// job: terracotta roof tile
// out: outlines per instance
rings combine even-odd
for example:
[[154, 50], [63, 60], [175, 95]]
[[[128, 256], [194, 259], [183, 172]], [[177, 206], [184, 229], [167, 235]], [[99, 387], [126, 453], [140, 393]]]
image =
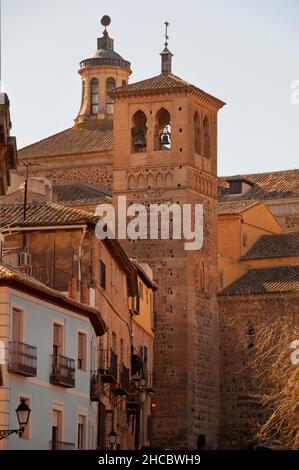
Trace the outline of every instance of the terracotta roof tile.
[[112, 150], [113, 133], [112, 129], [88, 129], [77, 127], [73, 127], [48, 137], [19, 150], [18, 155], [20, 159], [64, 155], [70, 154], [99, 152]]
[[299, 169], [295, 169], [293, 170], [289, 170], [273, 172], [251, 174], [237, 175], [252, 183], [253, 186], [245, 194], [229, 194], [229, 183], [226, 181], [236, 177], [218, 177], [218, 198], [220, 202], [247, 200], [260, 200], [299, 197]]
[[87, 305], [81, 303], [66, 296], [62, 293], [50, 288], [36, 279], [23, 273], [21, 273], [15, 269], [0, 262], [0, 284], [8, 285], [13, 288], [20, 288], [26, 292], [30, 291], [35, 295], [45, 297], [50, 301], [56, 304], [63, 305], [71, 310], [78, 311], [84, 315], [89, 317], [97, 333], [102, 335], [106, 330], [106, 325], [98, 310]]
[[242, 256], [241, 260], [252, 259], [279, 258], [284, 257], [294, 257], [299, 256], [299, 232], [289, 232], [285, 233], [270, 235], [262, 235], [252, 247], [248, 251], [245, 255]]
[[105, 203], [111, 203], [111, 191], [100, 189], [90, 184], [80, 182], [80, 183], [57, 185], [52, 188], [57, 197], [57, 202], [65, 206], [95, 205]]
[[62, 225], [83, 224], [87, 223], [96, 224], [98, 220], [98, 217], [88, 212], [77, 209], [66, 207], [62, 205], [51, 203], [33, 203], [27, 205], [26, 218], [26, 222], [23, 221], [23, 204], [10, 204], [6, 205], [4, 204], [0, 206], [0, 227], [33, 226], [47, 226]]
[[207, 93], [177, 76], [172, 74], [161, 74], [141, 81], [116, 88], [109, 93], [112, 96], [116, 96], [136, 94], [143, 94], [162, 91], [180, 91], [184, 90], [190, 92], [195, 92], [200, 94], [206, 98], [214, 102], [218, 107], [222, 107], [225, 103], [217, 98]]
[[285, 265], [280, 266], [270, 267], [263, 268], [251, 269], [243, 276], [228, 286], [220, 292], [220, 296], [236, 295], [261, 294], [284, 293], [299, 292], [299, 266]]
[[218, 213], [219, 215], [232, 214], [237, 214], [254, 206], [260, 204], [260, 202], [258, 201], [254, 201], [250, 200], [248, 201], [236, 201], [220, 203], [218, 207]]

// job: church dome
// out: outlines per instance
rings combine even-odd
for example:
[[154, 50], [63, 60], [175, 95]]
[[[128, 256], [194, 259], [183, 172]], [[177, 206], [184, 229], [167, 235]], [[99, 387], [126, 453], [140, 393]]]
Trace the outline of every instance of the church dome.
[[[105, 23], [101, 23], [105, 25], [105, 29], [102, 37], [97, 39], [97, 50], [91, 55], [86, 59], [82, 60], [80, 63], [80, 67], [101, 66], [114, 66], [124, 68], [130, 70], [131, 65], [129, 61], [124, 60], [118, 53], [114, 51], [114, 39], [110, 38], [106, 29]], [[110, 24], [110, 22], [107, 23]]]

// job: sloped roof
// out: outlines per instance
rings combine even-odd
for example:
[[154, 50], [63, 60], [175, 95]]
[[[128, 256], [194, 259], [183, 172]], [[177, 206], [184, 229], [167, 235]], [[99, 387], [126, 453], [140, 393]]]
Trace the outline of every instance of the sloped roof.
[[23, 273], [21, 273], [13, 268], [2, 263], [0, 263], [0, 285], [8, 285], [13, 288], [21, 290], [39, 297], [45, 298], [49, 301], [55, 304], [61, 305], [73, 311], [81, 313], [89, 318], [97, 334], [102, 335], [105, 333], [106, 329], [105, 323], [101, 316], [99, 311], [85, 304], [79, 302], [66, 296], [62, 293], [51, 288], [50, 288], [36, 279]]
[[26, 220], [24, 223], [23, 216], [24, 215], [23, 204], [3, 204], [0, 208], [0, 227], [33, 226], [49, 226], [62, 225], [83, 224], [87, 223], [96, 224], [98, 220], [98, 217], [88, 212], [77, 209], [66, 207], [62, 205], [51, 203], [32, 203], [27, 205], [26, 216]]
[[287, 232], [289, 233], [284, 233], [269, 235], [262, 235], [253, 246], [249, 249], [247, 253], [242, 256], [241, 260], [258, 259], [272, 258], [291, 257], [299, 257], [299, 232]]
[[57, 202], [65, 206], [95, 205], [105, 203], [110, 203], [112, 194], [110, 191], [103, 189], [98, 188], [90, 184], [86, 183], [78, 182], [80, 183], [58, 185], [54, 186], [53, 190], [57, 197]]
[[218, 177], [218, 198], [220, 202], [248, 200], [260, 200], [299, 197], [299, 169], [294, 169], [292, 170], [288, 170], [273, 172], [240, 175], [238, 175], [238, 178], [242, 178], [250, 182], [253, 186], [248, 191], [243, 194], [229, 194], [229, 184], [227, 180], [233, 179], [236, 177]]
[[[23, 204], [18, 204], [8, 205], [4, 204], [0, 206], [0, 228], [8, 230], [9, 228], [24, 227], [38, 227], [45, 226], [49, 227], [56, 226], [90, 224], [95, 226], [100, 217], [89, 212], [53, 203], [32, 203], [27, 205], [26, 222], [23, 221]], [[136, 295], [136, 269], [117, 240], [106, 238], [103, 241], [107, 248], [118, 261], [128, 275], [128, 285], [129, 295]]]
[[20, 159], [27, 158], [32, 158], [54, 156], [71, 154], [100, 152], [112, 150], [113, 136], [113, 132], [110, 124], [107, 124], [104, 128], [98, 129], [89, 129], [78, 127], [73, 127], [48, 137], [23, 148], [19, 150], [18, 155]]
[[251, 269], [243, 276], [228, 286], [220, 292], [219, 296], [258, 294], [265, 294], [284, 293], [299, 292], [299, 266], [285, 265], [280, 266], [262, 268]]
[[208, 100], [213, 103], [220, 107], [224, 106], [224, 102], [185, 81], [179, 77], [173, 74], [162, 74], [137, 82], [120, 87], [114, 89], [109, 92], [109, 95], [114, 96], [122, 96], [134, 94], [149, 94], [153, 92], [174, 91], [183, 91], [199, 93]]
[[237, 214], [248, 209], [257, 205], [261, 203], [258, 201], [254, 201], [248, 200], [250, 201], [236, 201], [220, 203], [218, 207], [218, 214], [220, 215], [233, 214]]

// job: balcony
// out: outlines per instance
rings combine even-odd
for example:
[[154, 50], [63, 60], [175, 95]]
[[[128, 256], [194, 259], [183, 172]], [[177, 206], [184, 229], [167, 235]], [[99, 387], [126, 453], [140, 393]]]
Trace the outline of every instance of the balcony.
[[125, 395], [129, 394], [130, 388], [130, 372], [128, 368], [123, 364], [120, 367], [119, 373], [119, 377], [120, 379], [116, 389], [115, 390], [116, 394], [121, 395]]
[[64, 442], [58, 441], [50, 441], [50, 450], [75, 450], [75, 444], [73, 443]]
[[100, 351], [100, 358], [99, 369], [101, 373], [104, 383], [117, 383], [118, 377], [117, 356], [112, 349], [105, 349]]
[[60, 355], [54, 356], [56, 355], [51, 356], [52, 362], [52, 369], [50, 377], [50, 382], [53, 384], [62, 386], [68, 388], [75, 388], [75, 360]]
[[145, 377], [145, 391], [149, 392], [150, 393], [155, 393], [156, 389], [156, 379], [155, 372], [146, 372]]
[[131, 390], [127, 397], [126, 406], [127, 414], [129, 415], [133, 415], [137, 414], [140, 408], [141, 399], [140, 392], [141, 391], [135, 390], [132, 391]]
[[100, 377], [100, 373], [97, 371], [91, 371], [90, 382], [90, 400], [94, 402], [99, 402], [100, 398], [100, 383], [101, 385]]
[[21, 342], [11, 341], [9, 344], [9, 356], [8, 371], [26, 376], [33, 377], [37, 375], [37, 348], [33, 346], [22, 343]]

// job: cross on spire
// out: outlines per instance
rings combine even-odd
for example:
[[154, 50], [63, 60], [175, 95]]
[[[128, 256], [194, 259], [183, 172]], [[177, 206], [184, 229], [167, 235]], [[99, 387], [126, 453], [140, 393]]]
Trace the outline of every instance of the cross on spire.
[[168, 38], [169, 40], [168, 32], [169, 22], [167, 21], [166, 20], [164, 24], [165, 26], [165, 44], [164, 44], [166, 48], [168, 45]]

